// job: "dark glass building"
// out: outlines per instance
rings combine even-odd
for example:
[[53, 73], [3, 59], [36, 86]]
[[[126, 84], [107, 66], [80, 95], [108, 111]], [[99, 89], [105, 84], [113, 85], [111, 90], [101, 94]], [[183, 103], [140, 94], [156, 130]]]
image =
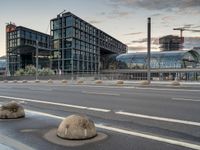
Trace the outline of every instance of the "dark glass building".
[[51, 52], [50, 39], [50, 35], [45, 34], [37, 31], [20, 26], [17, 26], [11, 23], [6, 26], [6, 44], [7, 64], [7, 73], [12, 75], [16, 72], [15, 71], [21, 68], [25, 68], [25, 66], [30, 65], [35, 65], [36, 47], [36, 41], [38, 41], [39, 49], [39, 68], [50, 67], [50, 58]]
[[93, 26], [80, 18], [69, 12], [62, 14], [51, 20], [51, 34], [53, 38], [52, 42], [53, 46], [52, 53], [52, 69], [59, 71], [60, 69], [64, 73], [96, 73], [100, 71], [101, 63], [104, 59], [104, 55], [127, 53], [127, 46], [109, 35]]

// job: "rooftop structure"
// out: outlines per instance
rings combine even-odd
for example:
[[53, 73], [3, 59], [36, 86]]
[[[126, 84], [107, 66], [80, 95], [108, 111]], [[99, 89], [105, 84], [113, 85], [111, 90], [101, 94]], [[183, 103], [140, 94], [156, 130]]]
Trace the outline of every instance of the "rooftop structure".
[[159, 40], [159, 44], [161, 45], [160, 48], [162, 51], [171, 51], [178, 50], [182, 49], [182, 45], [184, 41], [184, 40], [183, 36], [182, 38], [178, 36], [168, 35], [167, 36], [161, 37]]

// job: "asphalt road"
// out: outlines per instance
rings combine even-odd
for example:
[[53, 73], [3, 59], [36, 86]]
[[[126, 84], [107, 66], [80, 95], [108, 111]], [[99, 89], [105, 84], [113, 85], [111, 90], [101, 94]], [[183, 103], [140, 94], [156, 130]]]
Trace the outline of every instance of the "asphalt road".
[[[185, 88], [167, 87], [136, 87], [106, 86], [84, 85], [74, 85], [52, 84], [38, 83], [40, 84], [28, 83], [24, 84], [0, 83], [0, 101], [1, 103], [13, 100], [19, 101], [24, 105], [27, 110], [27, 118], [25, 119], [10, 121], [0, 121], [0, 135], [8, 138], [7, 140], [13, 139], [20, 143], [33, 149], [42, 150], [47, 149], [51, 150], [74, 149], [94, 149], [108, 150], [112, 149], [137, 150], [179, 150], [200, 149], [200, 116], [200, 88], [189, 87]], [[65, 147], [48, 142], [43, 137], [47, 131], [58, 126], [61, 120], [55, 116], [64, 117], [72, 114], [84, 114], [93, 119], [96, 124], [98, 131], [108, 135], [107, 139], [95, 143], [74, 147]], [[13, 142], [0, 142], [8, 146], [12, 146]], [[20, 149], [16, 147], [11, 147], [14, 149]]]

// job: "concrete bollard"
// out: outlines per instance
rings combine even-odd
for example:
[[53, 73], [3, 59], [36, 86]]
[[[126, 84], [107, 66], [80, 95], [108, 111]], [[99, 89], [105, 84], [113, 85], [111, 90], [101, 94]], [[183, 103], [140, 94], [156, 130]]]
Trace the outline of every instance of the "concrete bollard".
[[140, 85], [150, 85], [149, 81], [145, 80], [143, 81], [142, 82], [141, 80]]
[[47, 83], [52, 84], [53, 82], [52, 78], [51, 80], [50, 78], [47, 82]]
[[11, 102], [4, 104], [0, 107], [0, 118], [3, 119], [15, 119], [25, 117], [25, 114], [24, 109], [21, 105], [14, 101], [11, 101]]
[[13, 80], [13, 83], [17, 83], [18, 81], [17, 80]]
[[102, 84], [104, 82], [101, 80], [97, 80], [96, 79], [95, 84]]
[[67, 82], [67, 80], [62, 80], [62, 83], [66, 84]]
[[28, 81], [27, 80], [23, 80], [22, 83], [28, 83]]
[[77, 84], [83, 84], [85, 82], [83, 80], [79, 80], [78, 79]]
[[76, 115], [73, 115], [69, 116], [62, 121], [57, 130], [57, 136], [64, 139], [73, 140], [83, 140], [92, 138], [96, 136], [97, 135], [96, 130], [96, 128], [94, 122], [85, 116]]
[[35, 83], [40, 83], [40, 80], [35, 80]]
[[124, 83], [124, 81], [123, 80], [119, 80], [115, 83], [118, 85], [123, 85]]
[[171, 83], [171, 85], [176, 86], [180, 86], [181, 85], [179, 81], [175, 80]]
[[8, 83], [8, 80], [5, 80], [2, 82], [7, 83]]

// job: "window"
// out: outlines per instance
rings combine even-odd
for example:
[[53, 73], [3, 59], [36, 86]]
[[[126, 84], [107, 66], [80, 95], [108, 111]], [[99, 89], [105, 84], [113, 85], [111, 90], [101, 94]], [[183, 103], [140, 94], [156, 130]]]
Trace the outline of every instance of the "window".
[[71, 16], [67, 16], [66, 19], [66, 27], [70, 27], [73, 26], [74, 22], [74, 18]]
[[55, 40], [53, 43], [53, 48], [55, 49], [59, 49], [59, 40]]
[[59, 39], [61, 36], [61, 31], [59, 30], [55, 30], [53, 34], [53, 39]]
[[66, 70], [70, 70], [71, 68], [71, 64], [70, 60], [65, 60], [64, 63], [64, 67]]
[[85, 31], [85, 23], [83, 22], [81, 22], [81, 30]]
[[75, 48], [78, 49], [80, 49], [80, 41], [78, 40], [76, 40], [75, 44]]
[[72, 46], [72, 39], [66, 39], [64, 43], [65, 43], [65, 48], [71, 48]]
[[30, 32], [25, 32], [25, 37], [26, 39], [30, 39]]
[[59, 29], [60, 28], [61, 20], [59, 19], [55, 20], [53, 22], [53, 29], [56, 30], [54, 29]]
[[85, 50], [85, 43], [83, 42], [81, 42], [81, 50]]
[[17, 46], [20, 46], [20, 39], [18, 37], [17, 42]]
[[76, 19], [75, 24], [76, 27], [80, 29], [80, 20], [78, 19]]
[[66, 50], [64, 51], [64, 55], [65, 59], [70, 59], [71, 57], [71, 48], [70, 50]]
[[66, 28], [66, 37], [65, 35], [66, 38], [73, 37], [74, 37], [74, 30], [71, 26], [70, 28]]
[[36, 34], [34, 33], [32, 33], [32, 40], [34, 40], [35, 42], [36, 38]]
[[81, 38], [81, 40], [85, 40], [85, 33], [83, 32], [81, 32], [80, 40]]
[[76, 38], [80, 39], [80, 31], [78, 30], [76, 30], [76, 36], [75, 34]]

